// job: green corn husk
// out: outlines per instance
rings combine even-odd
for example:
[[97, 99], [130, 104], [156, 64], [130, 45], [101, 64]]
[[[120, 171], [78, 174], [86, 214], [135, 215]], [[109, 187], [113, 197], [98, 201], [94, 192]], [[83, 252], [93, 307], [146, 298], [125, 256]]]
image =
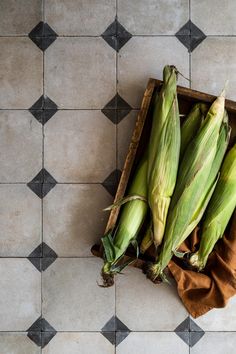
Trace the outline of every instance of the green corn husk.
[[146, 179], [147, 173], [147, 160], [146, 155], [141, 161], [137, 169], [132, 182], [128, 191], [128, 196], [140, 196], [140, 199], [131, 200], [126, 202], [122, 207], [121, 214], [118, 225], [113, 234], [112, 230], [102, 237], [102, 241], [104, 248], [104, 265], [102, 269], [102, 275], [104, 282], [104, 286], [109, 286], [113, 285], [114, 279], [113, 281], [114, 274], [119, 273], [126, 265], [119, 266], [118, 263], [121, 259], [130, 244], [132, 244], [138, 251], [136, 238], [147, 214], [148, 207], [148, 203], [142, 199], [147, 198], [147, 183]]
[[219, 148], [220, 134], [222, 124], [224, 117], [224, 104], [225, 100], [223, 92], [214, 102], [211, 106], [205, 119], [195, 137], [188, 145], [181, 162], [178, 174], [176, 186], [171, 202], [166, 225], [164, 240], [160, 254], [156, 263], [150, 264], [147, 270], [147, 275], [151, 280], [155, 282], [159, 276], [164, 278], [163, 271], [168, 264], [172, 257], [177, 251], [180, 245], [192, 231], [202, 216], [214, 190], [216, 183], [215, 175], [217, 174], [217, 170], [214, 166], [214, 159], [217, 166], [218, 158], [217, 152]]
[[140, 247], [140, 253], [144, 254], [153, 243], [153, 234], [152, 227], [153, 229], [152, 221], [149, 221], [149, 222], [145, 231], [145, 233], [142, 239]]
[[153, 232], [154, 242], [156, 246], [160, 245], [164, 234], [166, 219], [171, 197], [175, 186], [178, 167], [180, 146], [180, 123], [176, 87], [177, 69], [173, 66], [165, 66], [163, 73], [163, 85], [159, 94], [156, 99], [153, 114], [153, 120], [149, 144], [148, 157], [148, 170], [147, 174], [148, 192], [148, 200], [150, 208], [152, 212], [153, 226]]
[[199, 271], [203, 269], [207, 263], [208, 257], [212, 251], [216, 243], [223, 235], [226, 227], [233, 213], [236, 206], [236, 143], [233, 148], [227, 153], [220, 171], [220, 177], [217, 183], [217, 185], [206, 211], [206, 216], [205, 216], [202, 228], [202, 232], [199, 250], [190, 257], [190, 264], [198, 269]]
[[195, 136], [204, 120], [208, 110], [208, 105], [204, 103], [196, 103], [191, 110], [186, 119], [181, 127], [181, 142], [180, 153], [180, 157], [182, 157], [184, 153], [187, 146], [194, 136]]

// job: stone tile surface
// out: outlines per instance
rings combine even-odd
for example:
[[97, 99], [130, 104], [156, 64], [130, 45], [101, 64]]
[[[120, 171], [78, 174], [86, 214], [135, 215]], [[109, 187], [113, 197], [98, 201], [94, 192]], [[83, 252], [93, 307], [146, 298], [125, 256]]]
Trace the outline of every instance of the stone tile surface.
[[0, 105], [1, 109], [29, 108], [42, 94], [43, 72], [43, 62], [42, 53], [28, 37], [0, 37], [0, 44], [1, 49], [0, 54], [0, 76], [1, 80], [0, 91]]
[[132, 353], [143, 354], [149, 353], [150, 354], [170, 354], [174, 353], [179, 354], [188, 354], [189, 350], [188, 346], [174, 333], [160, 332], [140, 332], [136, 333], [130, 333], [128, 337], [116, 348], [116, 354], [128, 354]]
[[117, 277], [116, 285], [116, 312], [119, 319], [126, 324], [129, 329], [133, 331], [173, 331], [187, 316], [187, 312], [178, 297], [175, 287], [165, 284], [155, 285], [143, 275], [141, 269], [131, 268], [126, 268], [124, 277], [121, 275]]
[[42, 128], [38, 121], [27, 111], [1, 110], [0, 113], [0, 163], [1, 167], [0, 172], [0, 182], [27, 182], [31, 180], [42, 167]]
[[[180, 72], [187, 77], [189, 76], [189, 56], [186, 48], [174, 37], [133, 37], [120, 52], [118, 58], [118, 89], [121, 96], [134, 108], [139, 108], [148, 79], [152, 77], [161, 79], [164, 65], [174, 63]], [[179, 84], [186, 86], [188, 86], [188, 81], [180, 77], [179, 80]]]
[[150, 0], [145, 1], [139, 0], [132, 0], [128, 1], [124, 0], [118, 0], [118, 19], [123, 26], [131, 33], [135, 35], [174, 35], [179, 29], [189, 18], [189, 0], [158, 0], [160, 1]]
[[40, 348], [35, 345], [27, 336], [27, 333], [11, 332], [5, 332], [0, 333], [0, 352], [3, 354], [40, 354]]
[[53, 118], [49, 121], [45, 127], [45, 147], [44, 156], [45, 168], [50, 171], [58, 182], [78, 182], [82, 183], [95, 182], [102, 182], [115, 168], [115, 125], [99, 111], [89, 111], [81, 110], [79, 111], [63, 111], [57, 112]]
[[0, 256], [9, 257], [27, 257], [40, 242], [41, 238], [41, 201], [25, 184], [0, 184], [0, 231]]
[[235, 66], [236, 44], [236, 37], [207, 37], [192, 54], [192, 87], [195, 89], [210, 93], [217, 95], [221, 93], [227, 79], [229, 83], [227, 91], [227, 98], [235, 100], [236, 98], [236, 81]]
[[236, 23], [235, 21], [236, 3], [234, 0], [228, 0], [224, 1], [220, 0], [191, 0], [191, 17], [193, 22], [207, 35], [229, 35], [231, 36], [236, 34]]
[[116, 0], [89, 0], [91, 1], [83, 0], [78, 1], [76, 0], [67, 0], [66, 2], [62, 0], [47, 0], [45, 3], [45, 9], [46, 19], [59, 35], [90, 35], [97, 36], [101, 35], [114, 19], [116, 14]]
[[77, 353], [84, 354], [94, 354], [92, 353], [101, 354], [114, 354], [114, 347], [99, 333], [82, 333], [84, 332], [76, 333], [71, 332], [69, 333], [58, 333], [48, 345], [48, 346], [43, 349], [42, 353], [45, 354], [79, 354]]
[[210, 311], [206, 314], [197, 319], [194, 320], [203, 330], [208, 331], [228, 331], [235, 330], [236, 332], [236, 297], [232, 297], [229, 301], [226, 307], [224, 308], [218, 309], [214, 309]]
[[192, 348], [190, 350], [190, 354], [198, 354], [202, 353], [209, 354], [213, 353], [216, 354], [231, 354], [235, 351], [236, 341], [236, 334], [235, 332], [231, 332], [225, 333], [226, 332], [222, 332], [220, 333], [206, 333], [202, 339]]
[[0, 320], [0, 331], [26, 331], [29, 327], [40, 315], [40, 305], [41, 297], [40, 299], [41, 289], [40, 274], [27, 259], [7, 258], [0, 258], [0, 272], [1, 276], [0, 281], [0, 311], [1, 315]]
[[108, 212], [104, 212], [103, 209], [112, 203], [112, 196], [100, 185], [91, 184], [89, 185], [67, 185], [57, 185], [48, 195], [44, 200], [44, 240], [59, 256], [72, 257], [80, 257], [91, 256], [90, 250], [92, 245], [99, 242], [101, 236], [104, 232], [106, 223], [108, 216]]
[[0, 36], [15, 35], [27, 35], [32, 29], [42, 18], [42, 0], [1, 0], [0, 5]]
[[80, 259], [68, 258], [58, 258], [43, 274], [43, 316], [49, 321], [51, 325], [59, 331], [100, 331], [107, 321], [114, 315], [115, 307], [115, 291], [114, 287], [110, 288], [105, 288], [99, 287], [97, 282], [100, 282], [100, 272], [102, 265], [102, 261], [95, 258]]
[[115, 60], [115, 51], [101, 38], [83, 38], [58, 38], [53, 45], [47, 49], [45, 59], [45, 87], [46, 93], [60, 108], [101, 109], [115, 94], [116, 73]]

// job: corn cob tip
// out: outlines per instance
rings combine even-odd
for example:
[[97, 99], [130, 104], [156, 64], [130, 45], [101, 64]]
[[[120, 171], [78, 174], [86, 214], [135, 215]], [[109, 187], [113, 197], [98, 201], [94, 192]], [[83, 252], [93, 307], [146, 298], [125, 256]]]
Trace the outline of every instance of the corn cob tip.
[[111, 266], [110, 263], [106, 262], [103, 266], [101, 273], [101, 274], [103, 281], [103, 285], [100, 286], [103, 287], [109, 287], [113, 285], [114, 283], [114, 274], [111, 272], [110, 267]]
[[149, 262], [144, 266], [143, 271], [146, 275], [147, 278], [151, 280], [154, 284], [158, 284], [162, 282], [162, 278], [160, 270], [158, 264], [153, 263]]
[[200, 261], [198, 252], [193, 253], [190, 257], [189, 260], [189, 262], [190, 266], [194, 268], [196, 271], [196, 268], [199, 272], [200, 271], [204, 268], [205, 264], [202, 264], [204, 263]]
[[224, 87], [220, 95], [220, 96], [225, 98], [226, 92], [228, 90], [229, 80], [226, 80], [225, 85], [224, 83]]
[[110, 287], [114, 285], [114, 274], [108, 273], [106, 273], [102, 272], [101, 275], [102, 275], [103, 285], [99, 285], [102, 287]]

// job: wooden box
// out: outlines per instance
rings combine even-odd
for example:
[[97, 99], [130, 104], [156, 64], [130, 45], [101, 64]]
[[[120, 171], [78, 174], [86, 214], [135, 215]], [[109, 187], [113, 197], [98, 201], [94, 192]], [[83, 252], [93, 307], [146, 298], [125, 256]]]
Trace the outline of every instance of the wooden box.
[[[150, 133], [152, 120], [151, 103], [154, 92], [159, 91], [163, 82], [155, 79], [149, 79], [144, 95], [132, 137], [120, 180], [115, 198], [115, 202], [123, 198], [126, 194], [126, 190], [129, 179], [136, 167], [136, 163], [142, 153], [143, 149], [147, 144]], [[177, 90], [180, 114], [187, 114], [195, 102], [204, 102], [209, 103], [213, 102], [216, 96], [211, 95], [193, 90], [185, 87], [178, 86]], [[232, 129], [231, 138], [231, 145], [234, 140], [235, 142], [236, 132], [236, 102], [228, 100], [227, 99], [225, 104], [229, 117], [230, 125]], [[154, 251], [152, 247], [143, 255], [140, 255], [139, 258], [133, 261], [131, 265], [142, 269], [145, 261], [152, 261], [153, 259]], [[106, 226], [105, 233], [116, 225], [119, 215], [119, 208], [111, 210], [107, 225]], [[94, 245], [91, 250], [94, 255], [99, 257], [103, 257], [103, 248], [101, 244], [99, 245]], [[127, 250], [126, 255], [123, 259], [122, 263], [127, 261], [130, 257], [134, 259], [136, 258], [134, 250], [131, 248]], [[182, 122], [185, 117], [181, 117]]]

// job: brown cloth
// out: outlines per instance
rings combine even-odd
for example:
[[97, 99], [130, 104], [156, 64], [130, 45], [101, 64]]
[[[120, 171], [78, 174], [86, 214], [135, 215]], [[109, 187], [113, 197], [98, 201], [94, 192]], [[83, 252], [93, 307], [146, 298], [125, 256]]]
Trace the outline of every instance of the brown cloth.
[[[168, 267], [177, 283], [178, 293], [183, 303], [191, 315], [196, 318], [204, 314], [214, 308], [218, 308], [225, 307], [229, 298], [236, 294], [236, 213], [235, 211], [228, 229], [222, 239], [218, 241], [216, 247], [209, 257], [206, 267], [203, 272], [200, 273], [187, 269], [182, 261], [174, 259], [169, 263]], [[181, 245], [180, 250], [183, 251], [190, 251], [192, 252], [196, 250], [196, 246], [199, 241], [199, 229], [197, 228], [187, 240]]]

